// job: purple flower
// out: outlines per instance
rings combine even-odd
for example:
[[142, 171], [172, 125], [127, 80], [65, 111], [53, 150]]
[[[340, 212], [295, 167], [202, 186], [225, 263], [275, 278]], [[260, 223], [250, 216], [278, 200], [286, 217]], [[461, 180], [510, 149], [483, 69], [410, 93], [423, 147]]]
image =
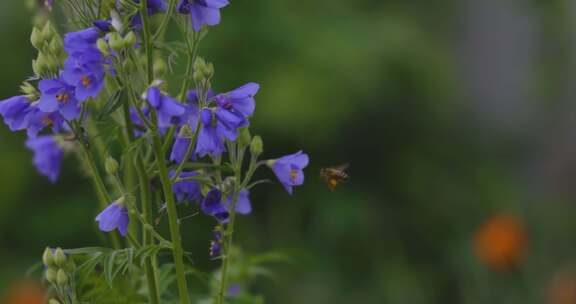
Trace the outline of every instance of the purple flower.
[[225, 150], [224, 143], [222, 137], [219, 133], [217, 127], [218, 123], [211, 110], [209, 109], [203, 109], [200, 114], [201, 124], [202, 122], [202, 127], [199, 131], [198, 140], [195, 153], [201, 157], [209, 154], [214, 156], [221, 155]]
[[162, 94], [157, 87], [150, 87], [147, 92], [147, 99], [150, 106], [156, 109], [158, 114], [158, 127], [163, 128], [169, 127], [173, 125], [177, 125], [181, 124], [183, 120], [183, 116], [185, 115], [187, 110], [185, 106], [169, 96]]
[[[153, 15], [157, 13], [165, 12], [167, 8], [167, 4], [166, 4], [165, 0], [147, 0], [148, 15]], [[142, 14], [138, 13], [136, 14], [135, 14], [131, 21], [131, 26], [137, 29], [141, 29], [143, 25], [141, 15]], [[135, 0], [136, 4], [141, 2], [139, 0]]]
[[92, 24], [101, 31], [105, 33], [111, 32], [113, 28], [111, 21], [107, 20], [95, 20], [97, 21], [93, 21]]
[[129, 220], [128, 211], [126, 207], [120, 202], [116, 202], [111, 204], [94, 219], [99, 223], [99, 229], [104, 232], [110, 232], [117, 229], [122, 236], [126, 236], [128, 229]]
[[[144, 123], [141, 119], [136, 108], [132, 107], [131, 109], [130, 107], [130, 118], [133, 124], [134, 128], [134, 134], [137, 138], [138, 137], [142, 136], [146, 130], [146, 127]], [[142, 113], [147, 119], [149, 115], [149, 108], [144, 108], [142, 109]]]
[[[249, 198], [249, 194], [250, 194], [248, 189], [242, 189], [238, 195], [238, 199], [236, 203], [236, 212], [242, 214], [246, 215], [251, 213], [252, 209], [251, 203]], [[231, 195], [227, 195], [225, 203], [226, 203], [226, 209], [230, 211], [232, 208], [233, 202], [233, 198]]]
[[31, 103], [26, 96], [15, 96], [2, 101], [0, 101], [0, 115], [2, 115], [4, 119], [5, 124], [9, 126], [11, 131], [17, 131], [26, 129], [28, 120], [27, 119], [28, 110], [31, 105]]
[[28, 148], [34, 152], [33, 162], [39, 172], [46, 177], [52, 182], [56, 182], [59, 176], [63, 155], [63, 151], [60, 145], [53, 136], [40, 136], [42, 137], [32, 138], [27, 140], [26, 145]]
[[[204, 213], [215, 217], [219, 222], [224, 223], [228, 222], [230, 212], [232, 208], [232, 196], [230, 195], [223, 196], [219, 190], [213, 188], [206, 196], [201, 204], [201, 208]], [[236, 212], [240, 214], [247, 214], [251, 213], [252, 209], [249, 197], [249, 190], [244, 189], [240, 191], [236, 205]]]
[[79, 101], [83, 101], [91, 97], [94, 98], [98, 96], [104, 85], [104, 77], [105, 75], [104, 68], [101, 62], [92, 60], [99, 56], [89, 56], [95, 53], [90, 53], [82, 59], [80, 59], [73, 57], [69, 57], [65, 62], [62, 76], [65, 82], [75, 87], [75, 93], [76, 97]]
[[38, 108], [44, 112], [50, 113], [58, 111], [65, 119], [70, 120], [78, 118], [80, 114], [80, 108], [79, 103], [75, 96], [75, 88], [58, 79], [51, 80], [41, 80], [39, 83], [39, 89], [42, 93], [40, 98], [38, 101]]
[[216, 189], [214, 189], [209, 192], [204, 199], [201, 204], [201, 210], [206, 214], [215, 217], [219, 222], [223, 223], [227, 222], [229, 217], [229, 213], [226, 207], [222, 203], [222, 195], [220, 191]]
[[193, 28], [196, 32], [200, 31], [203, 25], [214, 26], [219, 24], [221, 19], [220, 13], [220, 9], [228, 5], [230, 1], [226, 0], [181, 0], [177, 7], [178, 11], [182, 14], [189, 14], [191, 19]]
[[177, 163], [181, 163], [183, 160], [190, 144], [191, 140], [190, 138], [182, 137], [176, 134], [176, 138], [173, 145], [169, 159], [174, 162]]
[[64, 48], [66, 52], [69, 56], [82, 57], [86, 55], [86, 53], [91, 53], [93, 52], [101, 55], [96, 46], [97, 41], [100, 37], [100, 30], [96, 27], [91, 27], [86, 29], [74, 32], [67, 33], [64, 37]]
[[255, 101], [254, 96], [258, 93], [260, 86], [256, 83], [248, 83], [230, 92], [226, 93], [218, 94], [213, 98], [215, 103], [221, 108], [234, 113], [238, 113], [246, 118], [251, 117], [255, 109]]
[[100, 36], [100, 30], [95, 27], [91, 27], [83, 30], [66, 34], [64, 38], [64, 46], [65, 50], [69, 56], [65, 62], [62, 74], [62, 79], [68, 84], [76, 88], [75, 94], [78, 101], [83, 101], [91, 97], [96, 97], [100, 92], [103, 86], [105, 73], [104, 69], [105, 59], [96, 46], [97, 41]]
[[280, 159], [271, 160], [267, 162], [268, 166], [271, 167], [278, 179], [286, 189], [288, 193], [293, 194], [293, 186], [303, 185], [304, 179], [304, 174], [302, 170], [308, 165], [309, 161], [309, 156], [301, 151], [299, 152], [279, 158]]
[[34, 102], [26, 111], [26, 127], [28, 136], [32, 138], [37, 137], [38, 133], [39, 133], [46, 128], [51, 128], [54, 133], [56, 133], [69, 130], [69, 126], [66, 124], [64, 119], [60, 113], [58, 112], [47, 113], [42, 111], [38, 108], [38, 102]]
[[242, 288], [240, 284], [236, 283], [233, 283], [229, 285], [228, 292], [228, 297], [234, 298], [239, 296], [241, 294], [242, 290]]
[[[179, 203], [186, 202], [192, 202], [201, 199], [201, 195], [200, 186], [197, 182], [193, 181], [180, 181], [173, 184], [172, 188], [175, 195]], [[200, 175], [196, 172], [184, 172], [186, 171], [180, 173], [179, 178], [187, 178], [196, 176]], [[173, 177], [174, 171], [170, 172], [170, 177]]]

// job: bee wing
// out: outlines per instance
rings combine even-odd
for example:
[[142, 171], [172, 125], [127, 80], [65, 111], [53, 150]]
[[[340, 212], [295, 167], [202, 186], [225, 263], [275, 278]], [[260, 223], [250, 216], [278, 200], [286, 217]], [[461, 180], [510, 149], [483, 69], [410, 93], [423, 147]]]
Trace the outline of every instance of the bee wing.
[[345, 163], [339, 166], [334, 168], [335, 169], [339, 171], [343, 171], [347, 170], [350, 166], [350, 164], [349, 163]]

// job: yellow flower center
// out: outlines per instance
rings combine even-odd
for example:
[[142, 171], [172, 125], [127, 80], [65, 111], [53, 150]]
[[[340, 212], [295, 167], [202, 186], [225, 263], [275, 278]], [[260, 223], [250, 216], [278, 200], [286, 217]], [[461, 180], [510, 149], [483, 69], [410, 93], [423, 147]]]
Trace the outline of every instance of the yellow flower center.
[[53, 124], [53, 120], [47, 116], [46, 116], [42, 119], [42, 123], [46, 126], [52, 126]]
[[294, 169], [293, 168], [290, 172], [290, 177], [292, 181], [292, 182], [296, 182], [296, 180], [298, 176], [298, 170]]
[[61, 103], [67, 103], [69, 99], [69, 94], [65, 92], [66, 93], [57, 94], [56, 97], [57, 101]]
[[81, 82], [84, 87], [86, 87], [90, 86], [91, 82], [91, 79], [87, 76], [82, 76], [81, 78]]

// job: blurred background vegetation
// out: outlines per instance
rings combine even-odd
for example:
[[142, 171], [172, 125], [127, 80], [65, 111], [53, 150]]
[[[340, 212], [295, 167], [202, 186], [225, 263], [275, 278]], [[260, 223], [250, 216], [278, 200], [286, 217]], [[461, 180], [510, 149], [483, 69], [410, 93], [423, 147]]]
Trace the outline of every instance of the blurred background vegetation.
[[[251, 0], [234, 2], [223, 11], [223, 22], [204, 40], [200, 53], [216, 65], [216, 89], [227, 90], [252, 80], [261, 84], [252, 131], [265, 137], [267, 158], [302, 149], [312, 156], [306, 183], [290, 198], [279, 185], [262, 186], [253, 193], [254, 213], [240, 219], [238, 239], [246, 253], [280, 251], [290, 254], [292, 262], [273, 266], [275, 277], [257, 281], [250, 289], [265, 296], [268, 303], [576, 303], [576, 211], [575, 198], [576, 156], [576, 2], [568, 0], [445, 0], [423, 1], [381, 0], [329, 1]], [[80, 247], [100, 244], [93, 220], [98, 208], [89, 181], [78, 173], [78, 164], [70, 158], [59, 182], [53, 185], [35, 173], [23, 134], [14, 134], [0, 127], [0, 294], [22, 277], [26, 269], [40, 259], [44, 246]], [[31, 74], [30, 17], [20, 0], [0, 1], [0, 98], [16, 95], [19, 84]], [[215, 269], [218, 263], [207, 258], [212, 220], [201, 215], [185, 221], [184, 242], [200, 269]], [[350, 163], [351, 181], [331, 193], [317, 175], [320, 167]]]

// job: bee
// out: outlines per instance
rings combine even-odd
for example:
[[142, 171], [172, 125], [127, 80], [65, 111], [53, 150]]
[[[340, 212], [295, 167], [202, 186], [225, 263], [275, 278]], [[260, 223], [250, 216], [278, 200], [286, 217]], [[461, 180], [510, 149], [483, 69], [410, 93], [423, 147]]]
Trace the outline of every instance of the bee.
[[326, 182], [330, 190], [332, 191], [341, 183], [345, 182], [349, 179], [349, 175], [345, 171], [349, 166], [349, 164], [344, 164], [338, 167], [334, 167], [322, 168], [320, 171], [320, 175], [322, 179]]

